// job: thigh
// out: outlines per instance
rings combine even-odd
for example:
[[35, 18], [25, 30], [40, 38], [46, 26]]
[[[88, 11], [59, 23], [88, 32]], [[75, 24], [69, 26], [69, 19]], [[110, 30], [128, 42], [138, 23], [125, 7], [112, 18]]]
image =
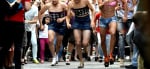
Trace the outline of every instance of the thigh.
[[85, 42], [88, 43], [90, 39], [91, 33], [91, 31], [89, 30], [83, 30], [83, 34], [82, 32], [83, 36], [83, 41], [87, 41]]
[[61, 35], [57, 33], [56, 32], [56, 37], [57, 41], [62, 41], [63, 39], [63, 35]]
[[106, 32], [107, 28], [101, 28], [100, 31], [100, 36], [102, 41], [105, 41], [106, 37]]
[[55, 37], [55, 33], [54, 30], [48, 30], [48, 38], [50, 42], [53, 42]]
[[116, 32], [117, 27], [117, 23], [114, 21], [112, 22], [110, 22], [109, 27], [109, 33], [111, 34], [115, 34]]
[[31, 41], [32, 45], [36, 45], [37, 47], [37, 40], [36, 33], [32, 31], [31, 34], [32, 32], [31, 37]]
[[73, 33], [74, 33], [75, 42], [76, 41], [81, 41], [81, 30], [77, 29], [74, 29]]

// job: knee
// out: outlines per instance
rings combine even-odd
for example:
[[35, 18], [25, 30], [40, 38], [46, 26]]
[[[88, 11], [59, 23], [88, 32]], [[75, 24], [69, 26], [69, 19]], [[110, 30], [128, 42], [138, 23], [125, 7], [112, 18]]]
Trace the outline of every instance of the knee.
[[48, 41], [49, 44], [53, 44], [54, 42], [54, 38], [49, 38]]
[[115, 36], [116, 34], [116, 32], [114, 31], [110, 31], [111, 36]]
[[80, 41], [76, 41], [75, 45], [76, 43], [76, 46], [80, 46], [81, 44], [81, 42]]
[[37, 42], [33, 42], [32, 45], [32, 46], [36, 46], [37, 48]]
[[87, 41], [83, 41], [82, 44], [85, 48], [86, 47], [88, 46], [88, 42]]

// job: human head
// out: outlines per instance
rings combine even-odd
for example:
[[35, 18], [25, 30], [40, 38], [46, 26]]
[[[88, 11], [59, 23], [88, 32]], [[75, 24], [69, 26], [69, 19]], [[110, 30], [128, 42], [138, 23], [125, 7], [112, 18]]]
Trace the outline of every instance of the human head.
[[32, 5], [31, 1], [25, 1], [25, 10], [28, 10], [26, 11], [31, 10], [29, 9], [33, 6]]
[[81, 0], [72, 0], [76, 3], [80, 3]]
[[59, 0], [51, 0], [51, 1], [53, 5], [57, 5], [59, 2]]
[[50, 22], [50, 18], [49, 15], [45, 15], [43, 18], [42, 22], [43, 26], [44, 24], [48, 24]]

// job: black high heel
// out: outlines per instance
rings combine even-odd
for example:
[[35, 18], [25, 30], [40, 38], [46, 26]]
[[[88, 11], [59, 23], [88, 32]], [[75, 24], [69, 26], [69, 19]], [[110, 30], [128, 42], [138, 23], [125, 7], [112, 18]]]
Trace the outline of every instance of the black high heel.
[[109, 62], [104, 62], [104, 65], [105, 67], [109, 67]]
[[109, 60], [110, 58], [110, 65], [114, 64], [114, 61], [113, 54], [110, 54], [109, 58], [110, 56]]
[[114, 64], [114, 60], [112, 59], [110, 59], [110, 65]]
[[79, 68], [84, 68], [84, 62], [80, 62], [80, 66], [77, 67]]
[[104, 61], [104, 65], [105, 67], [109, 67], [109, 58], [105, 58]]

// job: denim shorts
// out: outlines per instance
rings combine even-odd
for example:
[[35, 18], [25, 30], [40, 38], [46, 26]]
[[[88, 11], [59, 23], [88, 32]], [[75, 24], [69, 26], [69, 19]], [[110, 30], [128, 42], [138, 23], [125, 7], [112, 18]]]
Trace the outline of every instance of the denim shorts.
[[117, 20], [116, 16], [112, 16], [114, 17], [106, 18], [102, 18], [101, 16], [100, 21], [100, 27], [105, 28], [107, 28], [110, 23], [112, 22], [116, 22], [117, 24]]
[[72, 25], [72, 28], [75, 29], [86, 30], [90, 30], [91, 28], [90, 23], [91, 21], [89, 16], [84, 16], [86, 17], [74, 17]]
[[54, 22], [50, 22], [48, 25], [48, 30], [52, 30], [57, 33], [61, 35], [64, 35], [66, 33], [64, 32], [66, 28], [65, 22], [60, 23]]

